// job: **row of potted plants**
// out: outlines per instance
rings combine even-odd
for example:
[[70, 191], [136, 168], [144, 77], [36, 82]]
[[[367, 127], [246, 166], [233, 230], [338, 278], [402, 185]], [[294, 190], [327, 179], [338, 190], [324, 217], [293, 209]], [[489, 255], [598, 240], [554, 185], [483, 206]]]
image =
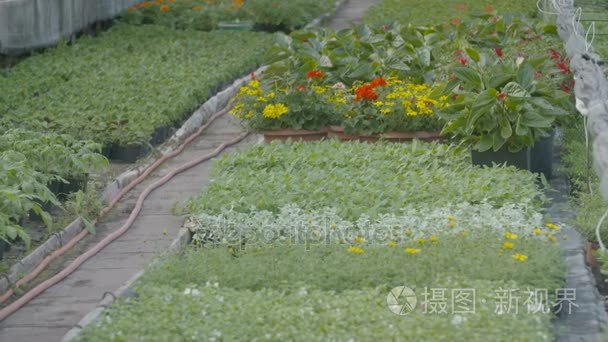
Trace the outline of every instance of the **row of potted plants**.
[[[551, 177], [550, 161], [553, 130], [573, 109], [571, 96], [572, 76], [565, 60], [554, 49], [531, 54], [509, 51], [515, 46], [490, 48], [491, 39], [479, 34], [475, 36], [480, 47], [475, 48], [468, 40], [452, 52], [450, 63], [441, 58], [424, 59], [424, 51], [433, 56], [446, 49], [445, 45], [430, 46], [423, 33], [448, 36], [452, 31], [418, 28], [411, 34], [412, 28], [403, 29], [397, 24], [373, 28], [364, 25], [339, 34], [326, 31], [295, 33], [293, 38], [284, 38], [271, 52], [278, 55], [268, 72], [239, 91], [233, 111], [250, 129], [262, 131], [269, 140], [303, 134], [307, 140], [328, 136], [343, 139], [407, 141], [416, 138], [428, 139], [453, 138], [470, 145], [473, 151], [473, 162], [482, 165], [505, 162]], [[502, 37], [515, 36], [520, 39], [519, 31], [524, 28], [528, 37], [530, 27], [510, 19], [512, 32]], [[474, 18], [478, 26], [488, 21], [493, 24], [502, 19]], [[350, 54], [353, 45], [368, 53]], [[441, 70], [442, 76], [428, 70]], [[550, 28], [542, 27], [543, 32], [551, 32]], [[294, 47], [294, 41], [300, 41], [299, 47]], [[280, 53], [293, 55], [282, 58]], [[420, 45], [421, 38], [427, 45]], [[418, 58], [412, 58], [412, 50]]]
[[177, 29], [211, 30], [218, 29], [240, 30], [291, 31], [304, 26], [315, 18], [333, 9], [336, 0], [292, 0], [288, 1], [264, 0], [151, 0], [142, 2], [130, 7], [122, 15], [123, 20], [131, 24], [155, 24]]

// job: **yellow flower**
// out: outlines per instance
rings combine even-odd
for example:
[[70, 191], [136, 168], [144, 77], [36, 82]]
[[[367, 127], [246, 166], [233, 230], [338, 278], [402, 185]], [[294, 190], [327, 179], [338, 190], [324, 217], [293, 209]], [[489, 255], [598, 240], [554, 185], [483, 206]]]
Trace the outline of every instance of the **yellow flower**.
[[274, 99], [276, 95], [275, 92], [271, 92], [267, 94], [268, 98], [273, 99]]
[[357, 236], [355, 239], [355, 243], [360, 244], [366, 241], [365, 240], [362, 236]]
[[455, 223], [454, 221], [450, 221], [449, 223], [449, 227], [452, 228], [454, 228], [456, 224]]
[[514, 248], [514, 244], [511, 242], [504, 242], [503, 247], [505, 249], [512, 249]]
[[263, 115], [265, 118], [272, 119], [278, 119], [289, 111], [288, 107], [284, 104], [280, 103], [276, 104], [267, 104], [263, 110]]
[[418, 239], [417, 242], [422, 245], [423, 245], [427, 242], [426, 239]]
[[194, 5], [192, 8], [192, 10], [196, 11], [200, 11], [202, 10], [202, 6], [200, 5]]
[[313, 90], [318, 94], [323, 94], [327, 91], [328, 87], [320, 86], [315, 86], [317, 85], [313, 86]]
[[267, 102], [267, 99], [263, 97], [258, 97], [256, 100], [259, 102]]
[[330, 227], [333, 231], [334, 230], [338, 227], [337, 226], [334, 222], [333, 225], [332, 223]]
[[407, 248], [406, 247], [405, 252], [411, 255], [414, 255], [420, 253], [421, 250], [420, 249], [412, 248]]
[[513, 259], [517, 260], [518, 261], [523, 262], [527, 260], [528, 258], [528, 256], [518, 253], [516, 253], [511, 255]]
[[392, 110], [388, 108], [384, 108], [380, 110], [381, 113], [386, 114], [391, 113], [392, 111]]
[[542, 230], [537, 228], [536, 230], [535, 228], [533, 232], [535, 236], [536, 234], [537, 236], [542, 234]]
[[384, 105], [384, 102], [380, 101], [377, 101], [373, 102], [373, 105], [377, 107], [380, 107]]
[[512, 240], [516, 240], [518, 237], [518, 235], [513, 233], [507, 232], [506, 231], [505, 236], [506, 238]]
[[448, 220], [453, 221], [457, 220], [457, 218], [453, 216], [448, 216], [448, 218], [447, 216]]
[[434, 235], [432, 235], [430, 239], [432, 243], [433, 242], [436, 243], [440, 240]]
[[547, 223], [546, 225], [549, 229], [554, 230], [559, 230], [560, 228], [560, 227], [556, 225], [551, 223]]
[[348, 249], [348, 251], [349, 253], [360, 254], [364, 253], [364, 250], [358, 247], [354, 246], [350, 246]]
[[390, 240], [388, 244], [389, 246], [390, 247], [394, 247], [398, 244], [396, 242], [391, 240], [391, 242]]
[[260, 84], [261, 83], [257, 80], [253, 80], [251, 81], [250, 81], [249, 85], [250, 87], [255, 89], [259, 88]]
[[551, 235], [548, 235], [548, 237], [549, 241], [556, 242], [558, 240], [555, 236]]
[[412, 236], [413, 232], [409, 229], [408, 228], [405, 232], [405, 235], [408, 236]]

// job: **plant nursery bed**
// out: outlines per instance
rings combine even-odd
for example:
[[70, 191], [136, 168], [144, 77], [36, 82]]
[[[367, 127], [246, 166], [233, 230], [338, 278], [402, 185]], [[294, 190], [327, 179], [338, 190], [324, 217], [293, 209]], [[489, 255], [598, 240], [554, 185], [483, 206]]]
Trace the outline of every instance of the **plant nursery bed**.
[[[549, 296], [538, 305], [548, 308], [553, 305], [555, 291], [563, 285], [563, 268], [555, 238], [560, 232], [545, 223], [540, 209], [545, 197], [533, 174], [510, 167], [473, 167], [467, 151], [448, 145], [419, 143], [401, 144], [324, 141], [320, 142], [264, 144], [221, 158], [214, 167], [211, 185], [186, 205], [192, 223], [193, 245], [180, 255], [169, 255], [150, 266], [134, 287], [136, 295], [122, 299], [104, 312], [98, 324], [88, 326], [76, 340], [93, 341], [108, 336], [128, 340], [174, 340], [187, 336], [197, 339], [221, 338], [225, 339], [312, 340], [358, 339], [459, 340], [486, 341], [489, 335], [500, 341], [523, 340], [552, 341], [551, 313], [527, 313], [527, 289], [546, 289]], [[498, 314], [496, 297], [507, 293], [521, 298], [517, 305], [519, 313]]]

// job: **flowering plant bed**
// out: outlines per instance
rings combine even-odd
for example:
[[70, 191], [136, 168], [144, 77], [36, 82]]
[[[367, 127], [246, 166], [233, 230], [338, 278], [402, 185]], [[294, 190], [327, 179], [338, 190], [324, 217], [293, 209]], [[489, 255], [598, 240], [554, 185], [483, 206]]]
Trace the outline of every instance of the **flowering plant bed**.
[[[471, 167], [463, 150], [439, 144], [375, 144], [320, 142], [259, 145], [222, 159], [214, 168], [214, 183], [188, 206], [193, 224], [194, 246], [179, 256], [172, 255], [148, 269], [136, 286], [137, 295], [114, 304], [97, 325], [85, 329], [79, 340], [88, 341], [111, 335], [129, 340], [156, 338], [170, 340], [187, 333], [200, 339], [220, 336], [227, 339], [256, 338], [321, 340], [360, 338], [424, 340], [431, 336], [440, 340], [460, 335], [463, 340], [485, 341], [487, 335], [506, 336], [504, 340], [551, 340], [551, 313], [529, 312], [528, 289], [547, 289], [549, 296], [538, 304], [545, 309], [553, 305], [555, 291], [562, 285], [562, 269], [555, 241], [560, 231], [547, 226], [539, 210], [542, 193], [529, 173], [505, 167], [483, 168]], [[475, 289], [474, 310], [464, 315], [451, 306], [452, 290]], [[405, 311], [392, 307], [391, 294], [399, 286], [409, 286], [418, 300]], [[520, 310], [520, 315], [496, 305], [496, 297], [505, 289], [520, 289], [521, 300], [509, 310]]]

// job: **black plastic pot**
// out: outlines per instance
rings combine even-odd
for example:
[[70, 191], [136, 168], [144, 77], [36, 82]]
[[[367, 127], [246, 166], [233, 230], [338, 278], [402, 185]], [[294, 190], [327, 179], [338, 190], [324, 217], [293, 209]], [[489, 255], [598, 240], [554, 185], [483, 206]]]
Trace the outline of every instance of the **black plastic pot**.
[[154, 132], [150, 141], [151, 146], [152, 145], [157, 145], [162, 143], [167, 139], [169, 130], [169, 126], [167, 125], [165, 126], [156, 128]]
[[530, 170], [530, 149], [523, 149], [518, 152], [512, 153], [506, 148], [504, 147], [495, 152], [492, 150], [481, 152], [473, 150], [471, 152], [473, 165], [486, 166], [492, 166], [493, 164], [501, 164], [505, 163], [508, 165], [514, 166], [521, 169]]
[[3, 258], [4, 253], [9, 251], [8, 250], [10, 249], [10, 244], [5, 241], [2, 239], [0, 239], [0, 260], [4, 259]]
[[108, 143], [104, 145], [101, 150], [101, 154], [105, 157], [109, 159], [110, 159], [111, 155], [112, 149], [113, 144], [112, 143]]
[[68, 183], [61, 183], [61, 191], [59, 197], [60, 200], [65, 200], [69, 194], [82, 190], [82, 191], [86, 191], [88, 181], [89, 177], [88, 174], [82, 174], [82, 175], [65, 178]]
[[546, 179], [551, 179], [552, 175], [553, 157], [553, 151], [555, 131], [552, 131], [551, 135], [543, 138], [537, 142], [530, 150], [530, 171], [534, 173], [542, 173]]
[[149, 152], [150, 149], [148, 145], [140, 144], [135, 144], [131, 145], [114, 145], [112, 149], [111, 157], [110, 158], [115, 160], [119, 160], [132, 163]]

